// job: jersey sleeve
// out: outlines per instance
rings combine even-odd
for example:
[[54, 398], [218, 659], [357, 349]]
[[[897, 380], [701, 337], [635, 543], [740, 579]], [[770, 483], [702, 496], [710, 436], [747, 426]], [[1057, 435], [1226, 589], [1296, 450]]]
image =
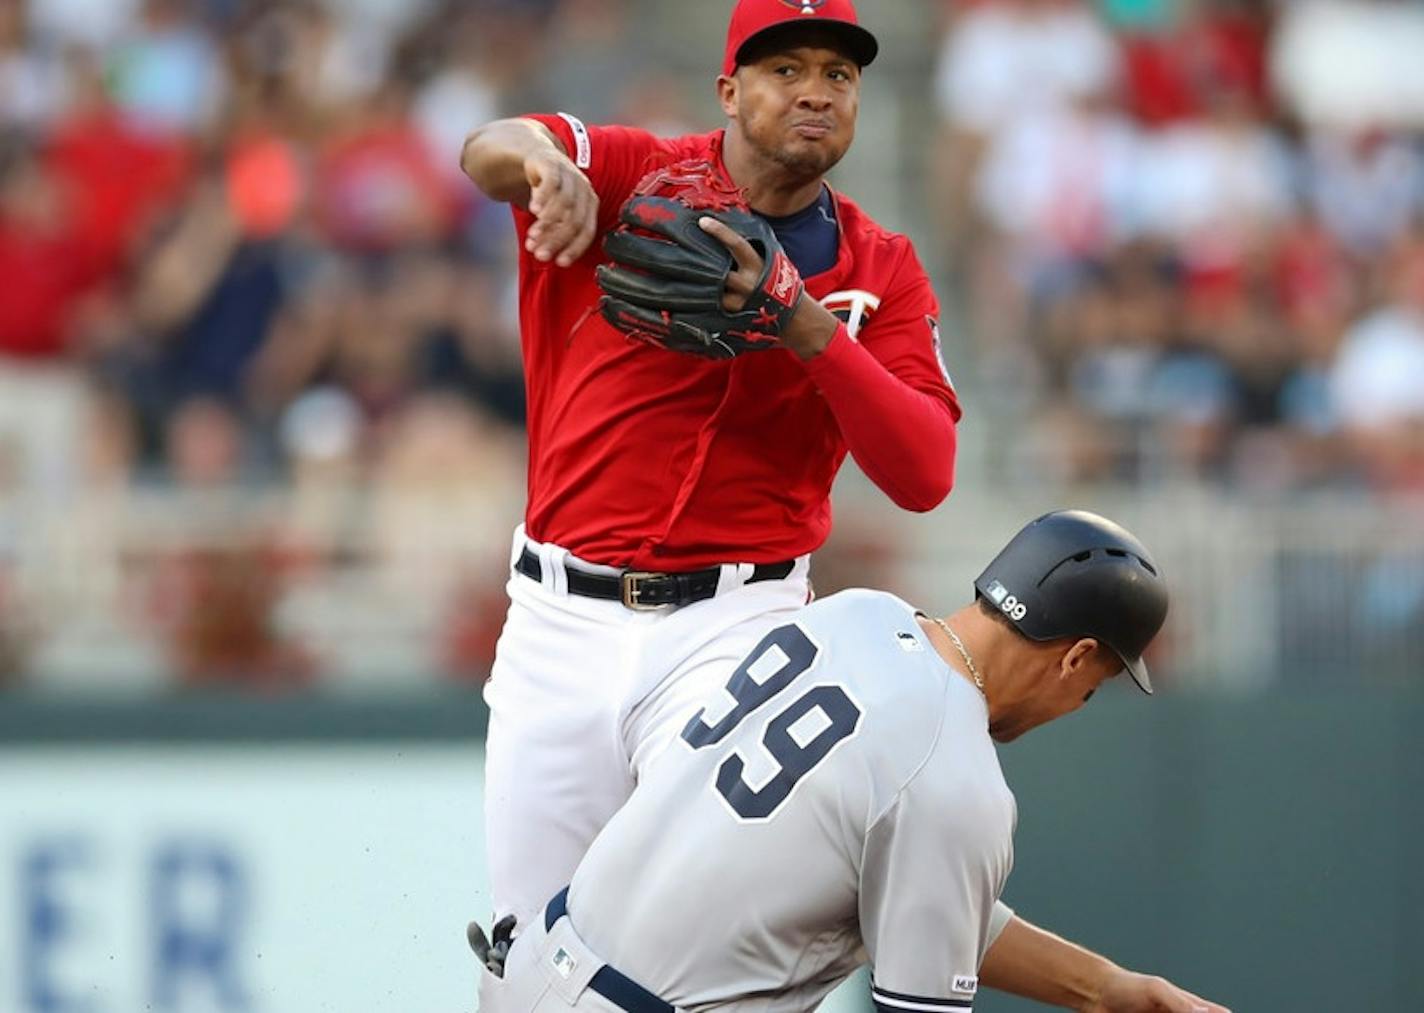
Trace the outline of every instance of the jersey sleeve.
[[807, 361], [806, 368], [834, 413], [849, 450], [866, 475], [903, 508], [922, 511], [934, 508], [947, 496], [953, 486], [960, 404], [941, 358], [938, 325], [938, 306], [928, 278], [908, 242], [893, 274], [896, 282], [854, 339], [843, 324], [823, 352]]
[[1014, 910], [1000, 900], [995, 903], [990, 922], [990, 926], [986, 941], [985, 952], [992, 948], [994, 943], [1002, 933], [1009, 923], [1015, 916]]
[[929, 762], [919, 771], [868, 833], [861, 874], [860, 905], [861, 932], [872, 968], [872, 997], [878, 1013], [956, 1013], [972, 1009], [980, 964], [1004, 910], [996, 905], [1012, 864], [1012, 805], [973, 779], [975, 765], [960, 757], [946, 757], [942, 742]]
[[909, 386], [943, 405], [956, 423], [962, 417], [962, 410], [948, 370], [944, 362], [939, 330], [940, 307], [929, 278], [912, 245], [906, 240], [902, 259], [894, 274], [897, 284], [888, 292], [875, 313], [864, 324], [857, 335], [858, 341], [892, 374]]
[[590, 126], [568, 113], [527, 115], [523, 118], [542, 124], [553, 133], [575, 164], [589, 179], [600, 200], [598, 226], [600, 232], [613, 228], [620, 208], [649, 167], [650, 158], [673, 153], [673, 144], [644, 130], [623, 126]]

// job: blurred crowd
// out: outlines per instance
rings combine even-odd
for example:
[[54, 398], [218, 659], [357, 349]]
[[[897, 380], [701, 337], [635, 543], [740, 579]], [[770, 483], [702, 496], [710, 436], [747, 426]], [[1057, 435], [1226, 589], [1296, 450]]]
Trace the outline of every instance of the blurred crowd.
[[[102, 400], [101, 440], [124, 443], [136, 474], [182, 485], [280, 477], [314, 459], [349, 458], [374, 469], [394, 445], [386, 432], [421, 417], [412, 407], [436, 401], [458, 407], [473, 431], [518, 432], [523, 412], [508, 213], [483, 201], [457, 169], [461, 140], [472, 126], [509, 111], [544, 105], [561, 45], [604, 51], [622, 5], [601, 0], [447, 0], [440, 2], [277, 0], [0, 0], [0, 324], [0, 421], [12, 446], [8, 479], [46, 490], [76, 481], [74, 455], [38, 452], [17, 442], [71, 438], [83, 415], [71, 402]], [[576, 82], [617, 97], [625, 81]], [[32, 424], [37, 410], [57, 416], [40, 427]]]
[[999, 458], [1009, 473], [1031, 480], [1217, 481], [1235, 489], [1275, 492], [1334, 487], [1389, 493], [1424, 489], [1424, 60], [1424, 5], [1411, 0], [979, 0], [948, 6], [935, 97], [944, 127], [929, 176], [990, 407], [1017, 422]]
[[[392, 609], [438, 613], [408, 627], [430, 648], [384, 666], [484, 672], [499, 621], [503, 560], [523, 496], [523, 407], [511, 216], [483, 199], [457, 169], [464, 134], [483, 121], [583, 94], [590, 119], [628, 118], [677, 130], [675, 95], [638, 76], [617, 51], [628, 10], [612, 0], [0, 0], [0, 670], [124, 666], [114, 644], [156, 639], [160, 656], [134, 655], [131, 668], [170, 667], [191, 683], [239, 677], [288, 684], [329, 668], [382, 667], [370, 657], [343, 657], [343, 632], [380, 623]], [[331, 599], [340, 572], [381, 573], [384, 584], [366, 609]], [[85, 571], [67, 582], [52, 572], [66, 545], [114, 548], [84, 554]], [[88, 610], [110, 627], [84, 661], [76, 615]], [[164, 518], [139, 552], [133, 518]], [[36, 585], [65, 600], [24, 605]], [[43, 616], [66, 624], [64, 637], [45, 635]], [[45, 521], [62, 516], [64, 531], [48, 532]]]
[[[465, 132], [495, 116], [564, 108], [591, 122], [630, 122], [667, 134], [716, 125], [689, 97], [708, 93], [713, 69], [694, 80], [651, 43], [627, 56], [646, 2], [618, 0], [0, 0], [0, 684], [11, 678], [304, 685], [327, 676], [485, 675], [502, 613], [504, 556], [523, 498], [523, 409], [511, 216], [470, 187], [456, 165]], [[938, 217], [917, 241], [949, 269], [939, 288], [952, 319], [956, 377], [993, 438], [986, 481], [1201, 481], [1274, 492], [1332, 486], [1385, 492], [1424, 489], [1424, 3], [1407, 0], [927, 0], [866, 14], [873, 21], [943, 21], [933, 96], [941, 120], [923, 178]], [[855, 517], [845, 515], [840, 550], [817, 565], [844, 583], [893, 582], [893, 546], [854, 537]], [[890, 55], [877, 88], [900, 89], [914, 54]]]

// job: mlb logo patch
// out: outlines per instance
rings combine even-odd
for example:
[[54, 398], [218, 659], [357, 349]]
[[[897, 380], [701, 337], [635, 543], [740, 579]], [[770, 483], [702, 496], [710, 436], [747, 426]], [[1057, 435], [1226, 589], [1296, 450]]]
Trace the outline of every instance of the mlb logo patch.
[[897, 631], [895, 635], [901, 649], [909, 653], [924, 651], [923, 645], [918, 637], [912, 633], [905, 631]]
[[563, 947], [559, 947], [551, 957], [551, 963], [558, 974], [565, 979], [569, 978], [577, 966], [577, 962]]
[[952, 986], [953, 991], [961, 993], [972, 994], [976, 993], [978, 982], [977, 976], [971, 975], [954, 975]]
[[995, 580], [989, 586], [986, 591], [987, 595], [995, 605], [1002, 605], [1008, 594], [1007, 590], [999, 581]]

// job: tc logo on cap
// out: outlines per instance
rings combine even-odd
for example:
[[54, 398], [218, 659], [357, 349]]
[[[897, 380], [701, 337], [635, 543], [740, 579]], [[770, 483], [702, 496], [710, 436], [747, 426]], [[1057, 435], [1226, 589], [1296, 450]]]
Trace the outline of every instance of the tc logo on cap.
[[814, 14], [816, 10], [824, 6], [827, 0], [781, 0], [783, 5], [793, 8], [798, 8], [802, 14]]

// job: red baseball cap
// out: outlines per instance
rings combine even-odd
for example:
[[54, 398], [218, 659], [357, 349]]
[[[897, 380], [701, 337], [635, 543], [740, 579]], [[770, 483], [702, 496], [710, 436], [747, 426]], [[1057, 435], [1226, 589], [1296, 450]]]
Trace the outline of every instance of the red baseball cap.
[[870, 64], [878, 53], [878, 42], [870, 32], [859, 25], [856, 11], [852, 0], [738, 0], [730, 19], [722, 74], [729, 76], [735, 72], [741, 54], [749, 42], [766, 31], [788, 24], [815, 24], [835, 31], [841, 38], [849, 55], [862, 67]]

